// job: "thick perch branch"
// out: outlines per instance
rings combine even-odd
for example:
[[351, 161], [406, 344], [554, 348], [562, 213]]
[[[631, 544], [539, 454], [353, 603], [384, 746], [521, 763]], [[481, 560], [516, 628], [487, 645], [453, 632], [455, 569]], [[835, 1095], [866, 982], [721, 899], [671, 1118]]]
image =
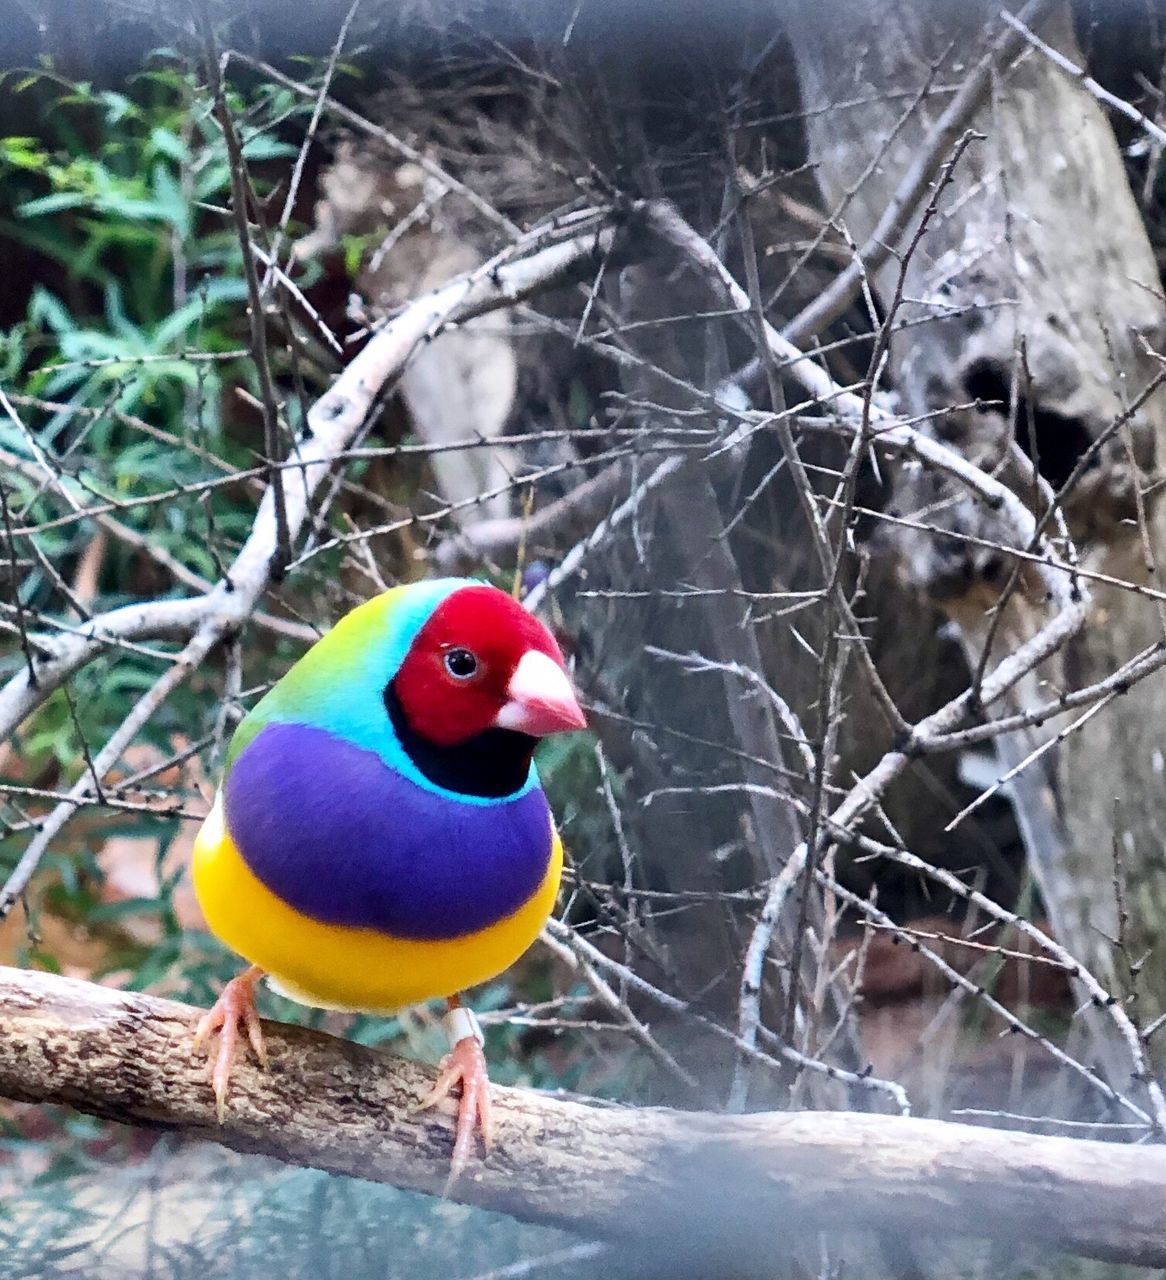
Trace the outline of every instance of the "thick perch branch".
[[[1166, 1266], [1166, 1150], [990, 1130], [939, 1121], [847, 1113], [720, 1115], [586, 1105], [526, 1090], [495, 1088], [499, 1138], [488, 1159], [475, 1163], [453, 1193], [466, 1202], [601, 1237], [648, 1240], [690, 1256], [695, 1248], [772, 1256], [781, 1241], [809, 1227], [988, 1237], [1146, 1265]], [[31, 1102], [60, 1102], [109, 1119], [179, 1130], [242, 1150], [427, 1192], [439, 1190], [448, 1170], [451, 1124], [448, 1114], [416, 1113], [416, 1105], [434, 1077], [430, 1068], [311, 1031], [268, 1023], [269, 1073], [240, 1063], [225, 1124], [217, 1125], [203, 1062], [191, 1052], [193, 1008], [39, 973], [0, 968], [0, 1095]]]

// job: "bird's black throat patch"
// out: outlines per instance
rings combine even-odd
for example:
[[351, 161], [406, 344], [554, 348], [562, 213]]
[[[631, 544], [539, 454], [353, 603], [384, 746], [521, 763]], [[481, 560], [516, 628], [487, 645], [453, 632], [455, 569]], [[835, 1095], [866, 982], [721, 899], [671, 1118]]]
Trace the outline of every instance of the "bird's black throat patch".
[[470, 796], [498, 798], [517, 792], [526, 782], [537, 738], [519, 732], [497, 728], [488, 729], [455, 746], [437, 746], [426, 740], [409, 725], [392, 681], [384, 691], [384, 702], [393, 728], [406, 754], [427, 780], [452, 792]]

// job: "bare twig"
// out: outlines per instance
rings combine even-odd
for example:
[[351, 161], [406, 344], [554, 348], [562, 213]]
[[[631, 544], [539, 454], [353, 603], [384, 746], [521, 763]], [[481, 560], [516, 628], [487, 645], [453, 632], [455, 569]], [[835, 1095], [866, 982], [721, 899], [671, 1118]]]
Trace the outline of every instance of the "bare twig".
[[284, 477], [277, 464], [283, 459], [278, 402], [270, 361], [261, 285], [252, 251], [251, 229], [248, 214], [253, 199], [243, 150], [227, 100], [222, 78], [217, 40], [206, 0], [201, 0], [196, 7], [204, 47], [206, 70], [214, 103], [214, 112], [223, 136], [228, 158], [231, 190], [231, 209], [241, 250], [249, 303], [248, 310], [252, 354], [259, 383], [264, 429], [264, 445], [268, 467], [268, 492], [272, 495], [276, 534], [271, 574], [276, 580], [281, 577], [291, 559], [291, 537], [284, 487]]
[[1125, 100], [1107, 90], [1070, 59], [1037, 36], [1030, 27], [1033, 17], [1023, 12], [1017, 17], [1003, 8], [998, 16], [1025, 39], [1031, 46], [1080, 83], [1083, 88], [1099, 101], [1117, 111], [1136, 124], [1160, 145], [1166, 143], [1166, 132], [1152, 120]]

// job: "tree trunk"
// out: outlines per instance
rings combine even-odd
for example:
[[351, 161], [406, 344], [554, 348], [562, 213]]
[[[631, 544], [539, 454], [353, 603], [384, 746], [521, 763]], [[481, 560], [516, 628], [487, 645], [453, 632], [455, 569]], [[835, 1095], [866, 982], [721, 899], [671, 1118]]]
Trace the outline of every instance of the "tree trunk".
[[[935, 414], [930, 430], [986, 467], [998, 465], [1040, 514], [1044, 506], [1010, 448], [1013, 440], [1054, 490], [1064, 485], [1089, 447], [1103, 439], [1064, 499], [1068, 523], [1085, 567], [1144, 581], [1147, 559], [1163, 546], [1162, 508], [1150, 506], [1145, 540], [1139, 530], [1147, 474], [1163, 451], [1166, 411], [1160, 394], [1145, 394], [1158, 369], [1142, 345], [1161, 336], [1163, 317], [1156, 266], [1110, 125], [1099, 105], [1081, 84], [1024, 39], [1019, 57], [992, 70], [971, 125], [976, 131], [938, 198], [938, 211], [906, 262], [896, 323], [917, 322], [891, 339], [889, 370], [905, 414]], [[966, 0], [958, 4], [834, 5], [824, 22], [820, 5], [795, 4], [787, 19], [807, 113], [808, 142], [827, 208], [859, 246], [867, 243], [908, 171], [926, 149], [952, 93], [1004, 29], [993, 0]], [[1166, 928], [1166, 872], [1161, 861], [1164, 766], [1154, 736], [1166, 717], [1166, 675], [1140, 683], [1136, 696], [1109, 705], [1022, 773], [1012, 791], [1033, 872], [1060, 940], [1110, 982], [1121, 982], [1124, 968], [1108, 940], [1120, 932], [1112, 850], [1118, 848], [1128, 884], [1126, 938], [1130, 955], [1140, 959]], [[903, 515], [956, 536], [908, 531], [902, 541], [907, 577], [958, 622], [974, 669], [1011, 565], [995, 551], [959, 538], [999, 540], [990, 516], [947, 486], [910, 477], [900, 480], [895, 503]], [[1166, 634], [1160, 606], [1131, 590], [1087, 582], [1093, 601], [1090, 624], [1068, 651], [994, 716], [1096, 682]], [[1045, 604], [1024, 577], [1003, 615], [992, 653], [997, 657], [1045, 616]], [[902, 257], [921, 221], [926, 196], [871, 278], [885, 306], [896, 293]], [[1038, 34], [1081, 65], [1067, 6], [1053, 5]], [[1147, 1019], [1166, 1009], [1166, 968], [1152, 959], [1140, 976], [1141, 1011]], [[1012, 766], [1067, 725], [1065, 720], [1000, 741], [1000, 763]], [[949, 139], [934, 168], [952, 155]]]
[[[750, 593], [819, 585], [809, 568], [809, 538], [791, 491], [784, 521], [744, 548], [735, 533], [756, 461], [749, 445], [690, 457], [662, 489], [644, 498], [634, 538], [614, 547], [589, 571], [588, 590], [619, 589], [579, 624], [579, 632], [604, 637], [594, 656], [620, 700], [620, 711], [653, 730], [633, 736], [624, 755], [631, 793], [653, 797], [632, 822], [643, 880], [652, 887], [698, 896], [680, 912], [663, 912], [647, 926], [653, 941], [648, 974], [731, 1024], [736, 1023], [744, 956], [757, 913], [736, 894], [776, 877], [805, 836], [803, 820], [793, 802], [807, 786], [793, 738], [762, 691], [739, 674], [783, 670], [775, 686], [801, 710], [814, 699], [818, 668], [786, 635], [779, 641], [784, 665], [771, 654], [774, 630], [756, 617], [763, 609]], [[621, 275], [619, 304], [633, 320], [628, 342], [645, 363], [624, 381], [635, 402], [652, 405], [655, 421], [667, 420], [668, 408], [689, 409], [689, 398], [648, 368], [714, 387], [729, 373], [721, 324], [701, 317], [712, 305], [708, 283], [671, 252], [662, 249], [648, 263], [627, 267]], [[820, 977], [827, 960], [816, 944], [826, 933], [821, 897], [809, 884], [807, 945], [797, 946], [799, 893], [791, 893], [764, 972], [767, 1025], [779, 1030], [789, 1000], [792, 969], [797, 966], [795, 1048], [813, 1054], [817, 1029], [833, 1026], [848, 1002], [842, 982]], [[733, 1081], [734, 1052], [683, 1024], [672, 1050], [699, 1076], [708, 1104], [723, 1104]], [[751, 1106], [777, 1105], [790, 1097], [769, 1072], [756, 1072], [748, 1091]], [[820, 1075], [802, 1081], [814, 1106], [843, 1105], [846, 1091]], [[848, 1025], [835, 1044], [835, 1056], [849, 1069], [865, 1066]], [[662, 317], [671, 323], [635, 332], [635, 322]], [[629, 659], [626, 678], [607, 664], [616, 655]], [[807, 616], [802, 631], [818, 643], [818, 620]], [[684, 662], [694, 658], [713, 665], [695, 673]], [[655, 465], [650, 455], [632, 485]]]

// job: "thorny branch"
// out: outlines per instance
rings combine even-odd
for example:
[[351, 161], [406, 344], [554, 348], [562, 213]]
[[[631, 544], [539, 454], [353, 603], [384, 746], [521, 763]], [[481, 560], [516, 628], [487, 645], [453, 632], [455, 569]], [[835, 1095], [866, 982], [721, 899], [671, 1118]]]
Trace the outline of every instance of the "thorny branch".
[[[1084, 623], [1086, 607], [1082, 587], [1074, 584], [1071, 564], [1047, 547], [1045, 551], [1057, 569], [1044, 575], [1050, 598], [1059, 606], [1035, 637], [999, 663], [982, 684], [978, 700], [972, 689], [909, 730], [903, 747], [889, 752], [849, 793], [829, 816], [829, 826], [848, 831], [904, 770], [915, 753], [933, 750], [936, 738], [958, 729], [977, 709], [977, 701], [988, 707], [1050, 656]], [[803, 841], [771, 885], [744, 958], [739, 1014], [739, 1036], [745, 1044], [754, 1045], [761, 1020], [762, 969], [790, 892], [806, 864], [810, 846]], [[669, 209], [655, 205], [649, 215], [661, 231], [698, 261], [744, 315], [750, 311], [750, 302], [698, 235]], [[942, 446], [906, 426], [897, 425], [877, 434], [880, 444], [892, 439], [902, 450], [920, 453], [983, 492], [986, 476], [970, 474], [964, 464]], [[815, 367], [797, 359], [797, 353], [768, 325], [764, 334], [772, 352], [791, 362], [795, 376], [814, 370], [806, 380], [826, 402], [851, 409], [851, 430], [856, 430], [861, 418], [855, 396], [834, 386]], [[1007, 490], [990, 480], [988, 487], [1013, 526], [1017, 546], [1026, 546], [1039, 535], [1031, 513]], [[1147, 1078], [1157, 1128], [1166, 1128], [1166, 1101], [1156, 1083]], [[1146, 1078], [1145, 1065], [1135, 1038], [1133, 1043], [1135, 1077]], [[874, 413], [875, 422], [887, 422], [886, 413]]]

